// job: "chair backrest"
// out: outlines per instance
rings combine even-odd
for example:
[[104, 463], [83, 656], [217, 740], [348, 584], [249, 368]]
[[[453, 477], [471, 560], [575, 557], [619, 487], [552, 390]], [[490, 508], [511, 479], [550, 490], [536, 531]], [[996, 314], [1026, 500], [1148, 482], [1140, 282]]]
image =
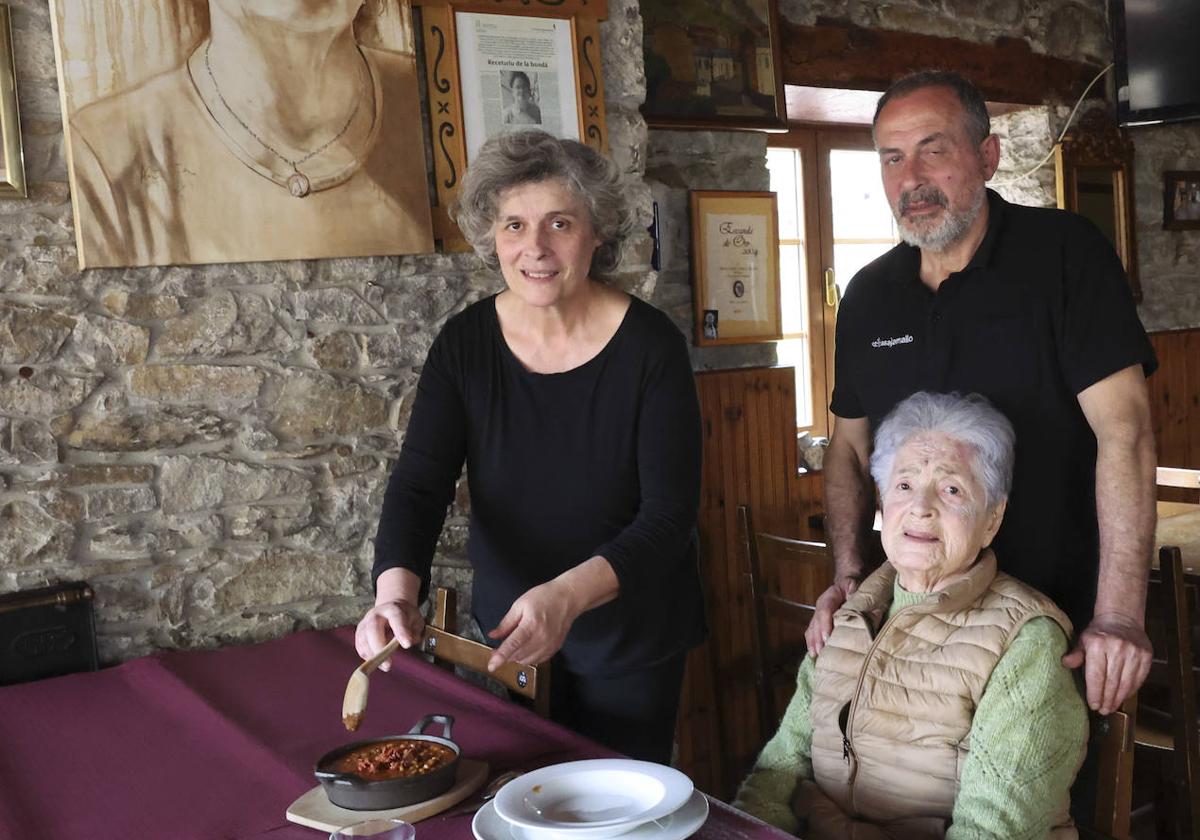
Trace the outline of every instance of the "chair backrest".
[[1158, 467], [1156, 471], [1156, 484], [1160, 487], [1180, 488], [1186, 490], [1192, 490], [1200, 494], [1200, 470], [1174, 467]]
[[1193, 656], [1192, 641], [1197, 619], [1195, 607], [1196, 586], [1186, 581], [1181, 552], [1177, 546], [1163, 546], [1159, 551], [1159, 567], [1157, 575], [1151, 579], [1148, 605], [1158, 631], [1154, 633], [1165, 654], [1156, 658], [1152, 675], [1165, 684], [1170, 717], [1171, 755], [1164, 759], [1171, 762], [1173, 772], [1169, 775], [1177, 786], [1172, 817], [1177, 837], [1200, 838], [1200, 729], [1197, 722], [1197, 670]]
[[1130, 835], [1130, 820], [1133, 783], [1134, 729], [1137, 702], [1136, 694], [1129, 697], [1121, 707], [1105, 717], [1092, 713], [1090, 723], [1090, 740], [1098, 755], [1095, 822], [1087, 834], [1081, 831], [1081, 836], [1095, 836], [1128, 839]]
[[487, 664], [494, 651], [489, 646], [455, 634], [457, 626], [457, 599], [454, 590], [438, 586], [432, 593], [433, 611], [422, 647], [423, 652], [451, 668], [458, 666], [497, 681], [511, 692], [527, 699], [535, 712], [544, 717], [549, 715], [550, 666], [548, 662], [536, 667], [509, 661], [492, 673], [487, 671]]
[[[765, 742], [773, 733], [780, 717], [776, 693], [781, 676], [793, 676], [806, 652], [803, 633], [815, 611], [815, 598], [833, 581], [833, 563], [826, 544], [787, 538], [756, 531], [749, 505], [742, 505], [737, 509], [745, 563], [744, 573], [748, 576], [751, 596], [754, 670], [758, 697], [760, 742]], [[800, 593], [789, 598], [782, 592], [788, 583]], [[772, 620], [786, 626], [773, 636], [771, 632]], [[791, 680], [784, 683], [785, 690], [791, 690]]]

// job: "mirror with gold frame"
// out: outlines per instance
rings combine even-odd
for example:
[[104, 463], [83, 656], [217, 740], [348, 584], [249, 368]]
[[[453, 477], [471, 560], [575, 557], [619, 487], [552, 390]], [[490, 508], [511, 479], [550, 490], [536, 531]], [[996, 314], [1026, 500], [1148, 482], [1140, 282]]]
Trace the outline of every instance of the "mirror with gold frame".
[[1101, 107], [1086, 113], [1077, 126], [1069, 131], [1055, 148], [1057, 202], [1059, 207], [1078, 213], [1092, 221], [1111, 241], [1125, 268], [1135, 300], [1140, 302], [1142, 297], [1137, 268], [1133, 182], [1133, 146], [1128, 137]]

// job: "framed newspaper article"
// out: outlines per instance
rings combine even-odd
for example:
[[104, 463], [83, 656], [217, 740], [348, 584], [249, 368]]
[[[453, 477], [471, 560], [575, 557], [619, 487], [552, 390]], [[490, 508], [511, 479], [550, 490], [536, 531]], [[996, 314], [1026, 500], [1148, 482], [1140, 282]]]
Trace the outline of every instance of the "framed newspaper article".
[[455, 198], [462, 173], [484, 140], [500, 132], [540, 128], [559, 137], [576, 139], [606, 153], [607, 143], [598, 23], [607, 16], [606, 0], [417, 0], [425, 64], [436, 194], [434, 230], [446, 250], [465, 250], [467, 246], [445, 210]]
[[778, 215], [776, 194], [771, 192], [693, 191], [691, 195], [692, 261], [695, 313], [695, 342], [700, 346], [774, 341], [782, 338], [780, 299]]

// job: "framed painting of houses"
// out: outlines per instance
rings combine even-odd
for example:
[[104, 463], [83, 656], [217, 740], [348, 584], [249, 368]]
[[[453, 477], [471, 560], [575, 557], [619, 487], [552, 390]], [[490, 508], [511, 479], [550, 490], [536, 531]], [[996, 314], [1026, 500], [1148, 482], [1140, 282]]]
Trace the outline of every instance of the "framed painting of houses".
[[647, 97], [641, 111], [652, 127], [675, 128], [784, 130], [786, 121], [780, 56], [777, 0], [641, 0]]

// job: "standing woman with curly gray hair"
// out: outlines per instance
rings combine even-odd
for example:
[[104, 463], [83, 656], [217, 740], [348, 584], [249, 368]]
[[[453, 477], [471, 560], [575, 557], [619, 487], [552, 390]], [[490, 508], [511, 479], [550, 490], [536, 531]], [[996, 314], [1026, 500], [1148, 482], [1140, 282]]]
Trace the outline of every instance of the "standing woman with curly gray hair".
[[615, 272], [634, 219], [616, 166], [586, 146], [533, 130], [492, 137], [469, 165], [453, 215], [484, 263], [501, 272], [507, 288], [450, 318], [428, 352], [403, 447], [388, 487], [376, 542], [376, 604], [359, 623], [355, 645], [365, 659], [381, 650], [393, 634], [405, 648], [420, 640], [424, 622], [418, 608], [428, 588], [432, 556], [463, 465], [467, 466], [471, 503], [468, 555], [474, 569], [472, 612], [497, 647], [489, 668], [510, 660], [533, 665], [553, 659], [550, 717], [600, 742], [636, 758], [669, 762], [686, 652], [705, 636], [695, 534], [700, 475], [699, 409], [685, 339], [663, 313], [602, 281]]

